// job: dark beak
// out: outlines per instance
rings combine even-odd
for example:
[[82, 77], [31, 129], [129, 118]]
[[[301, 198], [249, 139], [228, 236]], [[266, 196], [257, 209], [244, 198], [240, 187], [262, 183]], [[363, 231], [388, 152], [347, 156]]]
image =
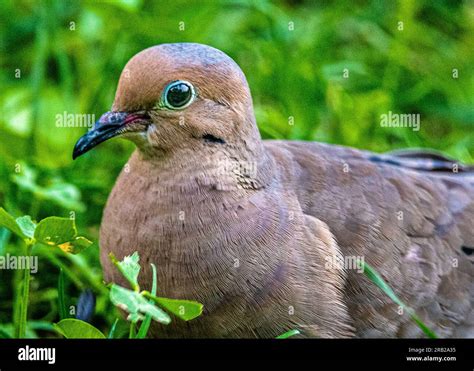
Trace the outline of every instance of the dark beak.
[[99, 144], [111, 138], [132, 130], [128, 130], [132, 122], [146, 118], [146, 115], [139, 113], [115, 112], [107, 112], [101, 116], [99, 120], [94, 124], [93, 128], [80, 138], [75, 145], [73, 152], [73, 160], [95, 147]]

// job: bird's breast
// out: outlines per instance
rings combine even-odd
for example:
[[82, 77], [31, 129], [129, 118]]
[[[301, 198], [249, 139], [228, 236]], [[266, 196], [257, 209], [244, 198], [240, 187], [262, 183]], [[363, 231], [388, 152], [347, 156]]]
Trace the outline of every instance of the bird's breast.
[[[286, 260], [284, 247], [290, 239], [298, 221], [290, 216], [291, 210], [279, 204], [270, 192], [252, 193], [242, 190], [236, 193], [200, 187], [192, 182], [192, 176], [186, 181], [177, 181], [173, 185], [162, 173], [151, 181], [154, 174], [137, 168], [133, 173], [133, 163], [128, 173], [123, 171], [118, 179], [105, 208], [100, 232], [101, 259], [106, 280], [125, 283], [108, 259], [109, 252], [113, 252], [119, 259], [138, 251], [142, 268], [141, 275], [143, 288], [150, 288], [151, 276], [150, 262], [157, 267], [160, 295], [176, 298], [200, 300], [207, 303], [207, 309], [221, 305], [222, 297], [252, 295], [263, 287], [273, 287], [267, 283], [281, 267], [281, 262]], [[256, 285], [252, 290], [248, 288], [249, 282]], [[282, 246], [272, 246], [277, 240]]]

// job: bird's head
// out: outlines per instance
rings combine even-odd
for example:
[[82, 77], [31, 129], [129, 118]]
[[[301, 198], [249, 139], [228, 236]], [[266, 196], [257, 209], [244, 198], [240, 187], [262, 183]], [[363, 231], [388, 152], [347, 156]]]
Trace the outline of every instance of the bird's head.
[[132, 140], [142, 153], [163, 155], [183, 148], [195, 152], [208, 148], [222, 148], [225, 152], [230, 153], [237, 148], [247, 159], [258, 154], [261, 145], [260, 138], [255, 122], [251, 96], [245, 76], [236, 63], [223, 52], [205, 45], [190, 43], [158, 45], [142, 51], [133, 57], [126, 65], [120, 77], [112, 110], [102, 115], [91, 130], [79, 139], [74, 148], [73, 158], [80, 156], [104, 141], [114, 137], [122, 137]]

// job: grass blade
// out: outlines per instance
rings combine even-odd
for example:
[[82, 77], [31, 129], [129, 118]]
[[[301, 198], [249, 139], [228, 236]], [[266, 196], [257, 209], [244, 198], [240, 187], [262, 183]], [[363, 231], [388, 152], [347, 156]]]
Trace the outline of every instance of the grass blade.
[[119, 320], [120, 319], [116, 318], [110, 330], [107, 338], [109, 339], [113, 339], [115, 334], [117, 325]]
[[286, 339], [296, 335], [300, 334], [300, 331], [296, 329], [292, 329], [276, 337], [276, 339]]
[[[152, 320], [151, 315], [147, 314], [141, 325], [137, 335], [137, 338], [141, 338], [139, 339], [145, 338], [147, 334]], [[157, 287], [157, 277], [156, 268], [154, 264], [151, 264], [153, 273], [152, 289], [151, 291], [152, 295], [156, 295]]]
[[65, 277], [63, 269], [60, 269], [58, 280], [58, 301], [59, 315], [61, 320], [64, 319], [68, 318], [65, 299]]
[[362, 266], [364, 273], [368, 278], [391, 298], [394, 302], [405, 310], [409, 314], [411, 319], [416, 323], [425, 334], [429, 338], [437, 338], [436, 334], [417, 316], [413, 309], [409, 307], [399, 299], [397, 295], [393, 291], [390, 287], [383, 279], [375, 270], [375, 269], [365, 262], [363, 262]]

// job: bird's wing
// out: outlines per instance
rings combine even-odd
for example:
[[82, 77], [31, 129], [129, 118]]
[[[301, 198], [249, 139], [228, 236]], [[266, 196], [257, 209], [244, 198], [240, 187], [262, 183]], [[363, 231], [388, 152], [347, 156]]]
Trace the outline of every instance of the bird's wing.
[[[350, 337], [354, 336], [355, 329], [351, 326], [351, 322], [344, 296], [344, 288], [346, 280], [346, 271], [341, 264], [342, 255], [334, 237], [325, 223], [313, 216], [305, 214], [304, 219], [304, 234], [302, 240], [297, 242], [299, 259], [294, 260], [302, 262], [298, 270], [301, 277], [300, 281], [305, 287], [305, 293], [300, 300], [305, 300], [305, 308], [299, 308], [303, 315], [302, 322], [297, 325], [303, 329], [303, 335], [310, 337]], [[317, 287], [309, 284], [314, 277], [318, 277]]]
[[474, 175], [474, 166], [469, 166], [436, 151], [421, 149], [409, 149], [407, 150], [398, 150], [383, 154], [379, 154], [367, 153], [369, 161], [384, 163], [404, 168], [427, 172], [458, 173]]
[[[334, 235], [343, 254], [348, 259], [362, 258], [377, 270], [403, 301], [416, 310], [419, 316], [440, 336], [474, 336], [473, 292], [474, 267], [473, 263], [474, 241], [474, 173], [467, 167], [459, 166], [460, 172], [453, 173], [451, 159], [411, 153], [379, 155], [339, 146], [302, 142], [268, 141], [266, 147], [278, 163], [281, 158], [292, 158], [293, 175], [284, 186], [295, 188], [304, 213], [314, 216], [327, 224]], [[359, 336], [388, 336], [411, 337], [422, 336], [421, 332], [405, 313], [357, 270], [349, 269], [345, 296]]]

